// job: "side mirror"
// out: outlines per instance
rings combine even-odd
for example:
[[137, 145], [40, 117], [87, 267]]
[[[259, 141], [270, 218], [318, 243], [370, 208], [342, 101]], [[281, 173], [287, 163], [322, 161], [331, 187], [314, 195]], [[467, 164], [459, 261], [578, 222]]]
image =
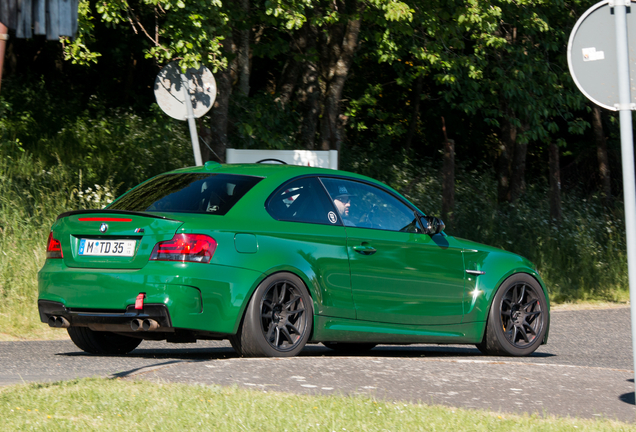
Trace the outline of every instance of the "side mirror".
[[441, 233], [445, 229], [445, 225], [443, 221], [439, 218], [432, 216], [421, 216], [420, 220], [424, 230], [424, 233], [432, 236]]

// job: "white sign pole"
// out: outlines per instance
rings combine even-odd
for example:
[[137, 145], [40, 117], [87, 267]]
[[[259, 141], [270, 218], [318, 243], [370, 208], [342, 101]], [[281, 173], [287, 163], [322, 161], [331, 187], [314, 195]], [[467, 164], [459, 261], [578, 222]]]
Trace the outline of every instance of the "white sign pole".
[[203, 166], [202, 159], [198, 137], [198, 132], [196, 127], [195, 120], [189, 88], [188, 81], [185, 75], [181, 73], [181, 78], [182, 86], [184, 94], [184, 100], [186, 108], [186, 118], [188, 122], [189, 128], [192, 144], [195, 162], [196, 166]]
[[615, 18], [618, 77], [619, 107], [622, 163], [627, 249], [628, 272], [630, 292], [632, 341], [634, 368], [636, 372], [636, 304], [636, 245], [636, 194], [634, 160], [631, 94], [630, 89], [630, 76], [627, 26], [626, 3], [619, 0], [613, 5]]

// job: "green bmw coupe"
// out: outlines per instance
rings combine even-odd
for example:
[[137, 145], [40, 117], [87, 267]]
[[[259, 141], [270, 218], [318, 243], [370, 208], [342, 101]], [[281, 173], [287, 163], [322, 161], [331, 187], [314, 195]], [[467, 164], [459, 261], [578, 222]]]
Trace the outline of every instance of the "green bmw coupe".
[[202, 167], [180, 169], [153, 178], [128, 191], [103, 210], [72, 211], [60, 215], [53, 226], [48, 240], [46, 261], [38, 276], [40, 318], [48, 326], [66, 328], [71, 339], [82, 351], [98, 354], [124, 354], [133, 350], [145, 339], [187, 343], [202, 339], [228, 339], [240, 356], [294, 356], [308, 343], [321, 343], [332, 349], [362, 352], [380, 344], [473, 344], [486, 354], [522, 356], [531, 354], [548, 339], [549, 307], [546, 287], [530, 261], [509, 252], [445, 235], [442, 220], [423, 213], [397, 192], [374, 179], [346, 172], [298, 166], [259, 164], [225, 165], [209, 162]]

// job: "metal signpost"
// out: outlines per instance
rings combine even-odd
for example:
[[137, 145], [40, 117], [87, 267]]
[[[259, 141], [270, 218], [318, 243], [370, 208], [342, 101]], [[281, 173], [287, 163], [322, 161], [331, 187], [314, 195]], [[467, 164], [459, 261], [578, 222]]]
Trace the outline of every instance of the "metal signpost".
[[203, 66], [197, 70], [191, 68], [183, 74], [177, 62], [172, 62], [163, 68], [156, 77], [154, 90], [157, 102], [161, 109], [170, 116], [178, 120], [187, 120], [189, 127], [195, 162], [196, 166], [202, 166], [202, 162], [197, 129], [194, 119], [202, 116], [210, 110], [215, 100], [217, 89], [214, 77], [210, 71]]
[[[634, 368], [636, 372], [636, 283], [636, 185], [634, 165], [634, 148], [632, 121], [632, 110], [636, 110], [636, 85], [630, 85], [630, 71], [633, 81], [636, 77], [636, 52], [630, 57], [629, 48], [636, 49], [636, 8], [632, 13], [631, 0], [604, 0], [591, 7], [577, 22], [570, 36], [568, 47], [568, 63], [573, 79], [581, 91], [593, 102], [607, 109], [619, 111], [624, 194], [627, 252], [630, 293], [632, 338]], [[608, 31], [613, 25], [616, 32]]]

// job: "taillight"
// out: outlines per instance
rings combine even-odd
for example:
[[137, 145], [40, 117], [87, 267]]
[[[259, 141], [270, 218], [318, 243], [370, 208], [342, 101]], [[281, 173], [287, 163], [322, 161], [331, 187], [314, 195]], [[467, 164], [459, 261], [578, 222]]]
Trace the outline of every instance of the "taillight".
[[46, 257], [48, 259], [58, 259], [63, 258], [63, 255], [60, 241], [54, 238], [51, 231], [48, 240], [47, 244]]
[[154, 248], [149, 259], [163, 261], [173, 261], [209, 263], [216, 249], [217, 245], [216, 241], [212, 238], [206, 235], [196, 234], [176, 234], [173, 239], [157, 243]]

